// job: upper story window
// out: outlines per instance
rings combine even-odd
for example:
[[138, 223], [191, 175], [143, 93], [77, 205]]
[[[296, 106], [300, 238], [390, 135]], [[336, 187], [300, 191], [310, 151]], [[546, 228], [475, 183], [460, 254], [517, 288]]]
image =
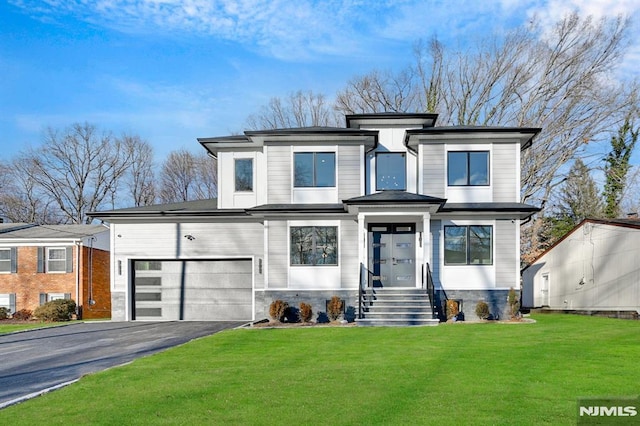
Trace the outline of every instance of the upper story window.
[[59, 248], [47, 248], [47, 272], [66, 272], [67, 266], [66, 252], [67, 252], [66, 248], [63, 247]]
[[253, 159], [235, 159], [235, 192], [253, 192]]
[[376, 154], [376, 190], [406, 190], [406, 157], [405, 153], [384, 153], [380, 152]]
[[296, 152], [294, 155], [294, 187], [335, 187], [336, 183], [336, 161], [334, 152]]
[[489, 186], [489, 151], [448, 151], [448, 186]]
[[8, 273], [15, 272], [15, 248], [0, 248], [0, 273]]
[[73, 261], [72, 257], [73, 251], [73, 247], [38, 247], [37, 258], [37, 272], [41, 273], [44, 272], [50, 273], [67, 272], [73, 272]]
[[470, 225], [466, 226], [444, 226], [444, 261], [445, 265], [493, 265], [492, 250], [493, 227], [490, 225]]
[[338, 247], [337, 226], [302, 226], [302, 227], [290, 227], [290, 259], [291, 265], [338, 265]]

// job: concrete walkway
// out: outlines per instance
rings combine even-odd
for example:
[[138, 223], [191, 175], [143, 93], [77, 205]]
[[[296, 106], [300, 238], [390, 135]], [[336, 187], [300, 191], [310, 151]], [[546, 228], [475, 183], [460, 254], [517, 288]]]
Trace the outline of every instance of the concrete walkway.
[[84, 375], [127, 363], [135, 359], [162, 351], [197, 338], [213, 334], [223, 330], [240, 326], [242, 322], [88, 322], [11, 334], [0, 336], [0, 409], [76, 381]]

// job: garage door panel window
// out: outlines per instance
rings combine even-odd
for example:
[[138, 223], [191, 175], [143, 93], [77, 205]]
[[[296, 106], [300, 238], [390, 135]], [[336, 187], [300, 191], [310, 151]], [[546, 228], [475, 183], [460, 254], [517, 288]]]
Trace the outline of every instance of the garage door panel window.
[[292, 266], [307, 265], [312, 265], [316, 266], [329, 265], [336, 266], [338, 263], [338, 250], [337, 227], [333, 226], [305, 226], [301, 227], [291, 227], [290, 232], [290, 261]]

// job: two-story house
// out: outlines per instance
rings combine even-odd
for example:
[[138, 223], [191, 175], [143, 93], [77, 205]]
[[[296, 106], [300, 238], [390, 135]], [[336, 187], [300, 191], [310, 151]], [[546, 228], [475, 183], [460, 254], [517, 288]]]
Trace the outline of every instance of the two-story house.
[[502, 312], [510, 287], [519, 288], [520, 222], [539, 209], [520, 203], [520, 157], [540, 128], [435, 127], [436, 114], [380, 114], [347, 115], [345, 128], [318, 127], [252, 131], [240, 135], [199, 139], [200, 144], [218, 161], [218, 199], [91, 213], [95, 217], [111, 223], [113, 319], [127, 320], [250, 320], [267, 318], [271, 301], [281, 299], [296, 307], [301, 302], [311, 303], [316, 313], [326, 311], [326, 301], [333, 296], [340, 296], [348, 307], [367, 317], [361, 301], [364, 291], [425, 291], [432, 281], [435, 289], [431, 302], [440, 306], [445, 298], [461, 301], [466, 315], [472, 317], [477, 300], [487, 300], [495, 314]]
[[111, 314], [109, 235], [109, 229], [101, 225], [42, 225], [26, 223], [0, 223], [0, 307], [4, 307], [13, 313], [22, 310], [34, 311], [37, 307], [49, 301], [60, 299], [72, 299], [76, 302], [78, 318], [87, 319], [110, 318]]

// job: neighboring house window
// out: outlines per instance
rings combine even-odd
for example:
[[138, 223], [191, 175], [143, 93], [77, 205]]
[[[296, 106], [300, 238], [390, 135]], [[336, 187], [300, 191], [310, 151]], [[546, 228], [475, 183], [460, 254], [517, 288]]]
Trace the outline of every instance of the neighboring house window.
[[298, 152], [294, 154], [294, 187], [335, 187], [336, 177], [336, 166], [335, 153], [331, 152]]
[[72, 247], [38, 247], [37, 256], [37, 272], [42, 273], [42, 272], [51, 273], [67, 272], [68, 273], [73, 271], [73, 261], [72, 257], [73, 249]]
[[376, 190], [406, 190], [406, 157], [405, 153], [376, 153]]
[[302, 227], [291, 227], [290, 232], [291, 250], [290, 257], [291, 265], [338, 265], [338, 250], [337, 227], [333, 226], [304, 226]]
[[71, 298], [71, 294], [69, 293], [40, 293], [39, 296], [40, 305], [43, 305], [48, 302], [55, 300], [70, 300]]
[[492, 235], [493, 227], [489, 225], [470, 225], [466, 226], [444, 226], [444, 257], [445, 265], [489, 265], [493, 264], [492, 257]]
[[10, 248], [0, 248], [0, 273], [17, 273], [17, 249], [14, 247]]
[[0, 294], [0, 307], [3, 307], [9, 310], [10, 312], [15, 313], [16, 309], [16, 294], [14, 293], [7, 293], [3, 294]]
[[489, 186], [489, 151], [450, 151], [448, 154], [448, 186]]
[[253, 159], [235, 159], [235, 191], [240, 192], [249, 192], [253, 191]]

